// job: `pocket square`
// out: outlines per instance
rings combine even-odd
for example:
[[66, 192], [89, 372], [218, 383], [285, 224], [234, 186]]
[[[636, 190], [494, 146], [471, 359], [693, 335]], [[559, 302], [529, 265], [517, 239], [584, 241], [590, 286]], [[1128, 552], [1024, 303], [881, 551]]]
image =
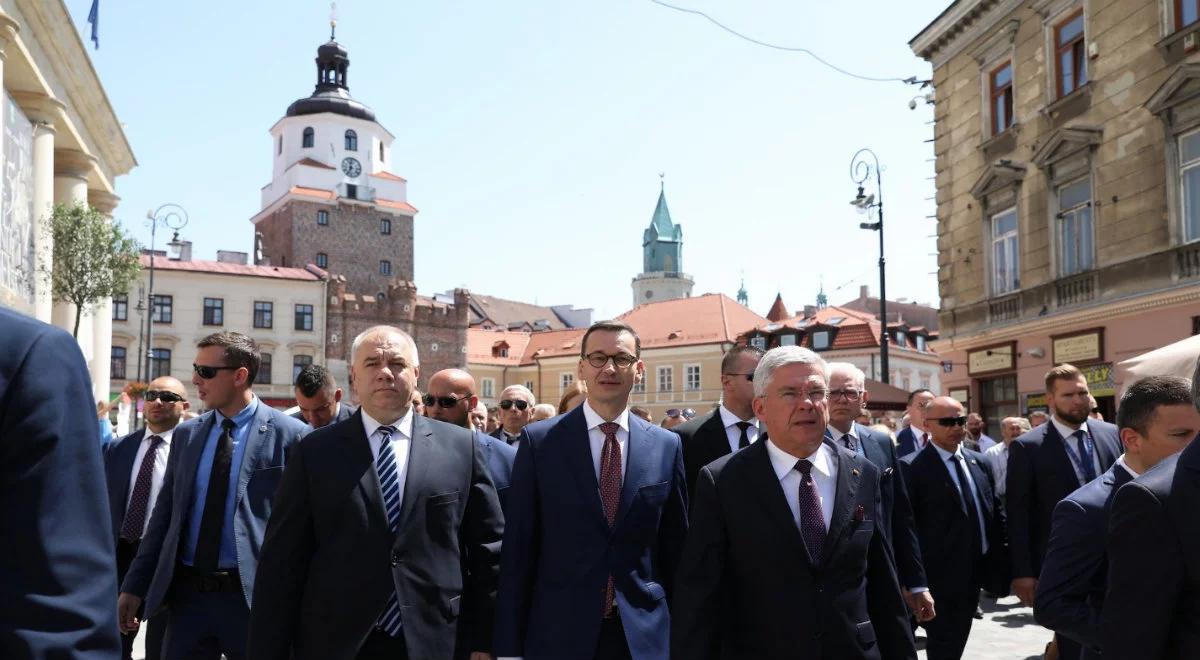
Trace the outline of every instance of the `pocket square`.
[[866, 514], [865, 509], [863, 505], [857, 505], [855, 511], [854, 518], [856, 522], [863, 522], [866, 518]]

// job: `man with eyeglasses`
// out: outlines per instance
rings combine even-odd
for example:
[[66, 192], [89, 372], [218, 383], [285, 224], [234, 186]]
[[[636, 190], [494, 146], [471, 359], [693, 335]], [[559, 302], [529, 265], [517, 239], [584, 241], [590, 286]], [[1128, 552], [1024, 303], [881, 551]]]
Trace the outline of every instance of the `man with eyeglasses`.
[[216, 659], [223, 653], [228, 660], [246, 659], [247, 629], [259, 550], [285, 463], [293, 445], [311, 429], [307, 425], [260, 402], [251, 390], [262, 359], [257, 344], [248, 336], [235, 332], [217, 332], [200, 340], [192, 380], [208, 412], [175, 428], [162, 486], [140, 546], [121, 587], [118, 605], [121, 632], [134, 633], [139, 625], [137, 613], [144, 606], [145, 616], [152, 619], [165, 609], [167, 631], [163, 651], [164, 658]]
[[435, 373], [429, 380], [427, 391], [422, 398], [427, 417], [472, 430], [480, 446], [503, 509], [506, 503], [508, 489], [511, 483], [511, 472], [517, 449], [495, 438], [479, 432], [470, 418], [479, 405], [478, 397], [474, 394], [476, 387], [475, 379], [468, 372], [458, 369], [447, 369]]
[[693, 492], [696, 478], [702, 467], [728, 454], [750, 445], [758, 439], [760, 430], [753, 409], [754, 390], [753, 374], [763, 354], [761, 349], [749, 345], [732, 347], [722, 358], [720, 379], [722, 388], [721, 403], [716, 409], [671, 429], [681, 437], [686, 476], [689, 492]]
[[295, 397], [300, 410], [292, 416], [316, 429], [347, 419], [353, 414], [353, 409], [342, 402], [343, 392], [327, 369], [322, 365], [311, 364], [302, 368], [294, 383]]
[[496, 618], [495, 654], [502, 658], [594, 658], [598, 660], [667, 660], [669, 656], [669, 612], [677, 562], [687, 529], [686, 491], [679, 437], [629, 413], [628, 398], [633, 385], [644, 376], [640, 340], [632, 327], [620, 321], [600, 321], [583, 334], [577, 376], [587, 385], [588, 399], [575, 410], [525, 427], [513, 471], [506, 520]]
[[[175, 378], [167, 376], [154, 379], [143, 394], [145, 427], [107, 445], [104, 450], [105, 468], [113, 533], [116, 541], [118, 584], [124, 579], [140, 545], [162, 486], [170, 456], [173, 435], [184, 411], [190, 407], [184, 385]], [[146, 660], [156, 660], [160, 657], [165, 631], [166, 617], [161, 615], [147, 621]], [[122, 634], [122, 659], [130, 660], [136, 632]]]
[[515, 447], [520, 442], [522, 429], [531, 422], [534, 411], [536, 400], [531, 391], [522, 385], [510, 385], [501, 392], [499, 404], [500, 412], [500, 425], [491, 435], [495, 438], [503, 441]]
[[703, 467], [697, 479], [689, 533], [678, 572], [671, 621], [672, 657], [690, 660], [748, 659], [763, 660], [793, 660], [797, 658], [915, 660], [917, 656], [908, 617], [878, 514], [880, 474], [876, 466], [858, 454], [824, 441], [828, 418], [826, 363], [815, 352], [798, 346], [776, 347], [763, 355], [754, 373], [754, 411], [765, 427], [766, 438]]
[[1004, 515], [995, 492], [994, 480], [989, 463], [982, 454], [964, 447], [966, 418], [962, 404], [951, 397], [936, 397], [925, 406], [923, 419], [930, 443], [922, 450], [901, 459], [912, 507], [929, 587], [937, 604], [936, 616], [921, 623], [927, 633], [926, 653], [929, 660], [956, 660], [962, 657], [973, 621], [981, 588], [996, 589], [996, 568], [1003, 569], [1001, 558], [1004, 548]]
[[829, 424], [825, 434], [828, 442], [856, 453], [872, 462], [880, 471], [881, 515], [879, 525], [893, 551], [900, 583], [907, 604], [918, 621], [927, 621], [935, 615], [934, 601], [930, 595], [923, 567], [921, 554], [914, 528], [912, 509], [894, 445], [890, 437], [874, 432], [854, 421], [869, 399], [865, 386], [865, 374], [853, 364], [841, 362], [829, 363]]

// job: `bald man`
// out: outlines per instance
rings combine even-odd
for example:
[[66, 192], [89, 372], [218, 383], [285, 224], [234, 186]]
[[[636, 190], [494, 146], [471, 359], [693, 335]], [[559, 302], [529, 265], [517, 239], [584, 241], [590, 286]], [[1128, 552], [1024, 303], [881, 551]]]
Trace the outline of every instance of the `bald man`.
[[[113, 533], [116, 540], [118, 583], [122, 582], [139, 547], [165, 476], [173, 433], [183, 414], [190, 406], [184, 384], [172, 377], [160, 377], [151, 382], [143, 396], [146, 427], [105, 446], [104, 455]], [[146, 660], [155, 660], [160, 656], [165, 629], [166, 616], [157, 616], [148, 621], [146, 648]], [[122, 658], [129, 660], [136, 632], [122, 634]]]
[[471, 430], [482, 450], [490, 474], [493, 480], [503, 509], [511, 479], [512, 468], [516, 453], [515, 447], [478, 431], [470, 419], [474, 411], [478, 410], [479, 402], [475, 391], [476, 383], [468, 372], [458, 369], [446, 369], [436, 373], [431, 377], [423, 402], [426, 416]]

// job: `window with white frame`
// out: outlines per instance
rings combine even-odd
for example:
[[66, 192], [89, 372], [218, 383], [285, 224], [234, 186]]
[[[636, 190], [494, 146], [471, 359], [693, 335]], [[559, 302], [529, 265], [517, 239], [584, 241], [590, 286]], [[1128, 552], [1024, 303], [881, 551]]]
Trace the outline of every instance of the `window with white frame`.
[[750, 345], [761, 350], [766, 350], [766, 343], [767, 345], [766, 337], [760, 335], [758, 336], [751, 337], [750, 341]]
[[701, 388], [701, 365], [685, 365], [685, 391], [699, 391]]
[[992, 295], [1001, 295], [1016, 291], [1019, 287], [1018, 225], [1016, 208], [1011, 208], [991, 216], [991, 229], [991, 265]]
[[1090, 177], [1085, 177], [1057, 188], [1058, 201], [1057, 230], [1060, 276], [1067, 276], [1091, 270], [1093, 266], [1094, 240], [1092, 214], [1092, 198]]
[[931, 389], [931, 379], [930, 375], [926, 372], [921, 372], [920, 377], [921, 389]]
[[812, 340], [812, 346], [813, 350], [824, 350], [830, 348], [830, 331], [826, 330], [820, 330], [822, 331], [813, 332], [811, 336]]
[[564, 373], [560, 375], [560, 385], [559, 389], [561, 394], [573, 385], [574, 381], [574, 375], [570, 373]]
[[780, 346], [795, 346], [796, 344], [797, 335], [792, 333], [780, 335]]
[[1200, 239], [1200, 129], [1180, 136], [1178, 149], [1180, 166], [1180, 187], [1182, 198], [1182, 235], [1184, 243]]
[[485, 398], [491, 398], [495, 396], [495, 382], [493, 378], [482, 378], [480, 392], [481, 396]]
[[671, 392], [673, 389], [673, 368], [668, 366], [666, 367], [657, 367], [657, 392]]
[[637, 379], [633, 385], [632, 389], [632, 393], [637, 394], [644, 394], [646, 390], [646, 378], [644, 374], [642, 377]]

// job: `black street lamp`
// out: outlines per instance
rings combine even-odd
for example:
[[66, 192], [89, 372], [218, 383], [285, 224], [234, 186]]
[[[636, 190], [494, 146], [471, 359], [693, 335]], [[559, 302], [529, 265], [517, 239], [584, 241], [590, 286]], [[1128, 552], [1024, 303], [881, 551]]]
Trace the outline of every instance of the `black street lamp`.
[[181, 206], [171, 203], [161, 205], [156, 209], [147, 213], [151, 228], [151, 238], [149, 260], [149, 288], [148, 297], [149, 313], [146, 320], [146, 359], [145, 380], [147, 384], [152, 380], [153, 364], [153, 326], [155, 311], [154, 277], [155, 267], [155, 258], [154, 249], [157, 225], [162, 224], [173, 231], [174, 235], [170, 245], [174, 248], [179, 245], [178, 236], [178, 231], [187, 225], [188, 219], [187, 213]]
[[[883, 384], [890, 384], [889, 355], [889, 338], [886, 305], [886, 274], [884, 250], [882, 186], [878, 157], [869, 148], [859, 149], [852, 159], [850, 170], [852, 180], [858, 185], [857, 195], [850, 203], [862, 213], [869, 216], [871, 209], [877, 210], [878, 222], [873, 223], [869, 222], [860, 223], [860, 228], [879, 232], [879, 291], [880, 309], [879, 314], [881, 326], [880, 337], [880, 358]], [[868, 182], [873, 172], [875, 176], [876, 194], [864, 195], [864, 183]]]

